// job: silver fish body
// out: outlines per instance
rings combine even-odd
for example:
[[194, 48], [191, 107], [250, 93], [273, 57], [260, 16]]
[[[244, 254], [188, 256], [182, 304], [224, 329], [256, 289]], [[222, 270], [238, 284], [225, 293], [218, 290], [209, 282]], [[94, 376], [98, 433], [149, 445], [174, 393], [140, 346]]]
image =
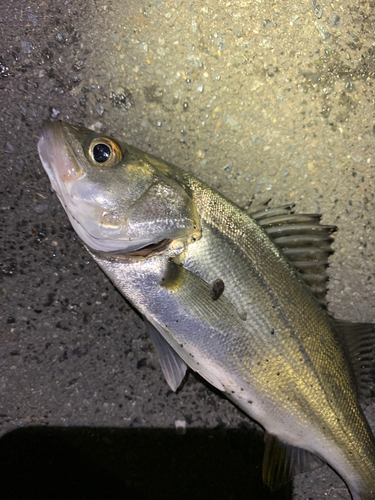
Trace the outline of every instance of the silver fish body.
[[266, 449], [263, 471], [263, 478], [272, 488], [285, 482], [294, 471], [317, 465], [322, 459], [336, 470], [348, 485], [354, 500], [375, 499], [375, 441], [359, 402], [358, 378], [364, 381], [364, 374], [373, 358], [374, 329], [372, 325], [350, 325], [335, 321], [320, 304], [325, 279], [321, 255], [326, 255], [329, 229], [319, 225], [314, 216], [294, 218], [285, 206], [269, 214], [261, 210], [251, 216], [210, 188], [181, 169], [134, 148], [84, 129], [59, 123], [48, 123], [39, 142], [40, 158], [75, 229], [94, 258], [122, 293], [145, 317], [152, 338], [161, 356], [162, 368], [172, 388], [178, 387], [188, 366], [199, 373], [266, 429]]

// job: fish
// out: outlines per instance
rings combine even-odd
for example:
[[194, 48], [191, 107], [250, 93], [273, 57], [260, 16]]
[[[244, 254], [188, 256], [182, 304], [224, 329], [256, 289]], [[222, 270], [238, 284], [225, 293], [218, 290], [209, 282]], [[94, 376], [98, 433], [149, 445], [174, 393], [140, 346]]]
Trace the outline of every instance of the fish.
[[262, 469], [263, 481], [273, 490], [287, 483], [295, 474], [327, 464], [344, 480], [354, 500], [375, 500], [375, 439], [362, 409], [369, 383], [369, 374], [374, 365], [375, 326], [369, 323], [355, 324], [332, 318], [327, 309], [327, 263], [336, 226], [322, 225], [318, 214], [296, 214], [293, 205], [274, 207], [261, 203], [244, 210], [183, 169], [125, 143], [83, 127], [56, 121], [45, 123], [38, 144], [41, 162], [74, 229], [95, 261], [123, 295], [143, 316], [151, 339], [159, 356], [162, 370], [171, 389], [175, 391], [180, 387], [188, 368], [196, 372], [264, 428], [265, 449]]

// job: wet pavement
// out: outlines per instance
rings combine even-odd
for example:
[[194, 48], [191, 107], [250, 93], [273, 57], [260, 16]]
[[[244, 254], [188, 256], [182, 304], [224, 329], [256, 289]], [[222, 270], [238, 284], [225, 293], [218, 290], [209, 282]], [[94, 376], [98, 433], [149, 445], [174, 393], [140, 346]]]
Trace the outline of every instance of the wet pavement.
[[[165, 2], [84, 0], [31, 2], [17, 0], [0, 6], [0, 136], [1, 166], [0, 199], [2, 240], [0, 290], [0, 386], [1, 450], [8, 459], [8, 475], [16, 485], [25, 469], [35, 465], [35, 478], [50, 455], [50, 478], [61, 466], [69, 476], [69, 458], [76, 454], [87, 467], [80, 477], [83, 485], [102, 475], [105, 481], [114, 474], [120, 491], [125, 483], [131, 491], [126, 498], [169, 497], [165, 489], [169, 470], [176, 475], [176, 462], [183, 453], [182, 470], [186, 471], [185, 492], [203, 481], [202, 442], [211, 478], [225, 475], [234, 488], [214, 486], [214, 479], [196, 490], [211, 499], [243, 498], [257, 488], [257, 498], [350, 499], [344, 483], [327, 467], [295, 478], [294, 487], [273, 495], [259, 489], [262, 440], [255, 424], [192, 372], [176, 395], [168, 389], [142, 321], [97, 267], [75, 235], [39, 161], [36, 145], [43, 120], [53, 118], [84, 125], [115, 136], [187, 169], [244, 207], [250, 198], [272, 200], [272, 204], [295, 202], [299, 212], [323, 213], [323, 222], [339, 226], [330, 267], [329, 309], [337, 317], [352, 321], [375, 322], [375, 145], [375, 1], [225, 1]], [[162, 490], [157, 490], [158, 467], [144, 476], [132, 468], [125, 480], [121, 474], [137, 456], [147, 457], [147, 439], [156, 462], [166, 460]], [[21, 461], [40, 443], [56, 443], [56, 455], [47, 444], [38, 460]], [[95, 459], [103, 453], [99, 445], [108, 447], [104, 456], [121, 457], [121, 446], [128, 451], [113, 471], [115, 460]], [[375, 428], [375, 391], [366, 412]], [[175, 481], [174, 498], [186, 498]], [[186, 435], [179, 435], [178, 421], [186, 422]], [[219, 453], [232, 458], [226, 467]], [[238, 450], [238, 469], [233, 463]], [[137, 459], [140, 470], [144, 461]]]

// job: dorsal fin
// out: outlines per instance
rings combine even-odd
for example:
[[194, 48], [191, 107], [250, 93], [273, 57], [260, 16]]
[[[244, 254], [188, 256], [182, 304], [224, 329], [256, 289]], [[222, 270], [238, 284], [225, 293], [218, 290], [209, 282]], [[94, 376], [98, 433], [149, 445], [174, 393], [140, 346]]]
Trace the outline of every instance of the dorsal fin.
[[295, 214], [293, 210], [295, 204], [290, 204], [277, 207], [268, 208], [268, 200], [248, 209], [249, 214], [265, 231], [272, 240], [276, 244], [282, 249], [284, 254], [292, 263], [300, 273], [305, 282], [310, 288], [321, 305], [326, 308], [327, 304], [326, 296], [328, 276], [326, 272], [328, 265], [328, 258], [333, 252], [331, 245], [333, 241], [332, 234], [337, 230], [336, 226], [320, 224], [321, 214]]
[[265, 432], [264, 440], [265, 442], [265, 449], [262, 470], [263, 481], [273, 491], [281, 487], [291, 480], [292, 477], [303, 472], [311, 471], [321, 466], [325, 463], [315, 455], [309, 451], [286, 444], [282, 442], [275, 436]]
[[334, 323], [335, 329], [341, 339], [350, 361], [353, 369], [361, 402], [364, 403], [370, 395], [370, 389], [371, 385], [370, 375], [375, 363], [375, 325], [368, 323], [352, 323], [341, 320], [332, 319]]

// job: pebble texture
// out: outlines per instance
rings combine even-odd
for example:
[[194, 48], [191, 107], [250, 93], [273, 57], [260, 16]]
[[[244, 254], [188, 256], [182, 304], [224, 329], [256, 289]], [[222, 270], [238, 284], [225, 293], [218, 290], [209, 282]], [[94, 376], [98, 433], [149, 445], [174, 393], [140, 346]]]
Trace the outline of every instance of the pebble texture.
[[[111, 134], [188, 170], [244, 207], [251, 197], [260, 200], [272, 198], [272, 205], [295, 202], [299, 212], [322, 213], [324, 223], [339, 225], [330, 271], [329, 307], [334, 315], [350, 321], [375, 321], [375, 159], [374, 154], [375, 2], [343, 0], [227, 1], [104, 1], [84, 0], [32, 2], [15, 1], [0, 4], [0, 143], [1, 159], [0, 228], [2, 234], [0, 292], [0, 431], [2, 435], [16, 429], [42, 429], [91, 428], [94, 441], [117, 442], [121, 439], [96, 434], [101, 427], [129, 432], [154, 431], [152, 442], [167, 446], [164, 429], [181, 439], [189, 438], [191, 461], [198, 441], [188, 433], [201, 429], [217, 443], [207, 457], [207, 462], [220, 462], [220, 450], [234, 461], [227, 447], [245, 453], [230, 432], [241, 432], [242, 440], [260, 444], [260, 454], [248, 459], [249, 467], [259, 472], [262, 440], [253, 438], [252, 421], [191, 373], [177, 395], [169, 391], [142, 321], [99, 270], [76, 237], [38, 159], [36, 144], [43, 119], [61, 119]], [[264, 492], [257, 498], [350, 499], [344, 483], [327, 467], [295, 478], [294, 487], [274, 495]], [[235, 493], [219, 488], [210, 498], [246, 498], [249, 493], [248, 473], [241, 460]], [[140, 477], [133, 476], [126, 484], [135, 489], [134, 498], [151, 498], [153, 490], [147, 493]], [[8, 445], [12, 433], [0, 440], [0, 450], [19, 449]], [[374, 394], [367, 411], [374, 428]], [[84, 432], [80, 438], [87, 457], [91, 452]], [[25, 468], [8, 454], [8, 467]], [[175, 429], [178, 421], [187, 423], [183, 435]], [[32, 448], [34, 434], [20, 440]], [[177, 446], [169, 466], [180, 457]], [[191, 485], [199, 476], [200, 466], [191, 477]]]

